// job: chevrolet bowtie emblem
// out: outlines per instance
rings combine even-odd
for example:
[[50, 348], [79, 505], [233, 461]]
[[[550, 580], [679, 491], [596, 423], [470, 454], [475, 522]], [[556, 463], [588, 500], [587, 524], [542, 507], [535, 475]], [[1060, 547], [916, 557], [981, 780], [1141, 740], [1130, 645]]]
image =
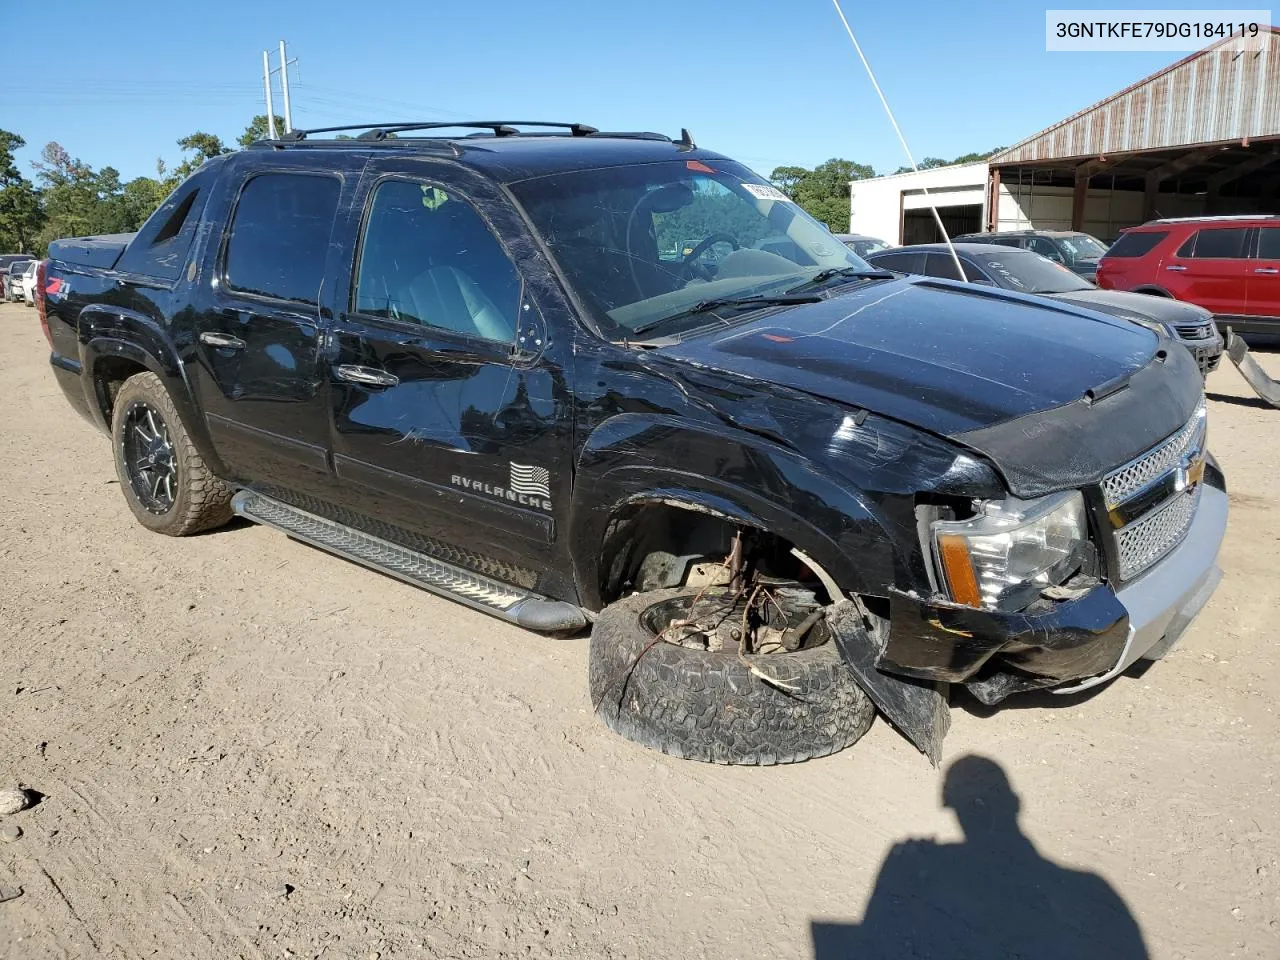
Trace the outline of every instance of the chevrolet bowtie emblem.
[[1205, 462], [1203, 454], [1199, 454], [1193, 457], [1183, 457], [1175, 473], [1175, 491], [1180, 492], [1194, 488], [1203, 478]]

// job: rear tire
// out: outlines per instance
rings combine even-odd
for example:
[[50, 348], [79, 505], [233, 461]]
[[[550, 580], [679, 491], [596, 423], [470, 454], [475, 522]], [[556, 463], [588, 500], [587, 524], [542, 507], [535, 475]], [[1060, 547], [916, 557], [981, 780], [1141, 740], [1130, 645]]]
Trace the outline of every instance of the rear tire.
[[797, 762], [838, 752], [861, 738], [874, 720], [875, 708], [832, 642], [794, 652], [753, 657], [758, 667], [793, 689], [787, 692], [754, 677], [733, 651], [709, 652], [660, 641], [641, 620], [646, 610], [672, 598], [692, 595], [692, 591], [676, 589], [645, 592], [620, 600], [602, 610], [592, 630], [589, 659], [589, 689], [597, 713], [608, 727], [625, 738], [677, 757], [727, 764], [766, 765]]
[[116, 397], [112, 425], [112, 439], [116, 470], [125, 499], [138, 521], [150, 530], [170, 536], [186, 536], [227, 523], [233, 515], [230, 505], [233, 490], [209, 470], [190, 438], [172, 400], [159, 377], [152, 373], [141, 373], [127, 380]]

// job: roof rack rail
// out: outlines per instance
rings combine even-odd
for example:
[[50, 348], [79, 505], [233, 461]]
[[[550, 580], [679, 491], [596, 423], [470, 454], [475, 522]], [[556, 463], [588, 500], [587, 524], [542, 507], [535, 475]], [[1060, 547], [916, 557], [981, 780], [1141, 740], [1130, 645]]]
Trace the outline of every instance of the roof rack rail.
[[573, 136], [588, 136], [600, 132], [594, 127], [579, 123], [559, 123], [540, 121], [435, 121], [431, 122], [401, 122], [370, 124], [358, 124], [294, 130], [280, 137], [279, 141], [302, 141], [315, 134], [344, 132], [354, 130], [366, 131], [355, 139], [383, 141], [390, 135], [416, 131], [459, 128], [466, 129], [487, 130], [497, 137], [521, 134], [519, 127], [565, 129]]
[[1154, 219], [1146, 222], [1160, 224], [1191, 222], [1224, 222], [1248, 220], [1280, 219], [1280, 215], [1272, 214], [1237, 214], [1233, 215], [1222, 215], [1190, 216]]

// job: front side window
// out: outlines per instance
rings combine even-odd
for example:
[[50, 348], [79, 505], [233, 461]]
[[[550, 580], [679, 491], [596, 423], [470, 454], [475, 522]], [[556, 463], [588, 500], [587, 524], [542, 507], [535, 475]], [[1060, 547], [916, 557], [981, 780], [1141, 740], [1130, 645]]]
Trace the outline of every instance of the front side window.
[[1191, 241], [1189, 252], [1184, 253], [1180, 249], [1179, 254], [1197, 259], [1238, 259], [1244, 257], [1245, 243], [1248, 232], [1248, 228], [1229, 228], [1227, 229], [1205, 229], [1198, 231]]
[[432, 184], [392, 179], [377, 185], [365, 228], [355, 288], [353, 310], [367, 316], [430, 327], [504, 343], [513, 342], [521, 289], [519, 273], [480, 214], [466, 201]]
[[1059, 238], [1059, 242], [1072, 261], [1099, 259], [1106, 253], [1106, 246], [1089, 234], [1077, 233]]
[[1063, 258], [1061, 253], [1053, 242], [1045, 238], [1039, 237], [1031, 237], [1028, 241], [1027, 248], [1036, 253], [1055, 261], [1061, 262]]
[[512, 189], [577, 293], [609, 335], [624, 335], [663, 326], [666, 333], [698, 324], [688, 316], [699, 304], [727, 299], [780, 294], [829, 268], [863, 271], [870, 269], [860, 258], [777, 189], [731, 161], [676, 160], [550, 175], [513, 184]]
[[341, 182], [333, 176], [286, 173], [263, 173], [248, 180], [241, 191], [232, 220], [226, 249], [225, 270], [228, 287], [241, 292], [309, 304], [318, 301]]

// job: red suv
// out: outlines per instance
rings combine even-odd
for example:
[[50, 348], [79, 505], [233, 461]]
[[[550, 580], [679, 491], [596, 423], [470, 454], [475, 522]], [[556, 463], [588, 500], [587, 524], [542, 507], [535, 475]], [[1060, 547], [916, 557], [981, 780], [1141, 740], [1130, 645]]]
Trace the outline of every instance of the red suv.
[[1280, 333], [1280, 217], [1251, 215], [1156, 220], [1124, 231], [1098, 264], [1097, 281], [1102, 288], [1157, 294], [1196, 304], [1212, 312], [1219, 324], [1246, 333]]

